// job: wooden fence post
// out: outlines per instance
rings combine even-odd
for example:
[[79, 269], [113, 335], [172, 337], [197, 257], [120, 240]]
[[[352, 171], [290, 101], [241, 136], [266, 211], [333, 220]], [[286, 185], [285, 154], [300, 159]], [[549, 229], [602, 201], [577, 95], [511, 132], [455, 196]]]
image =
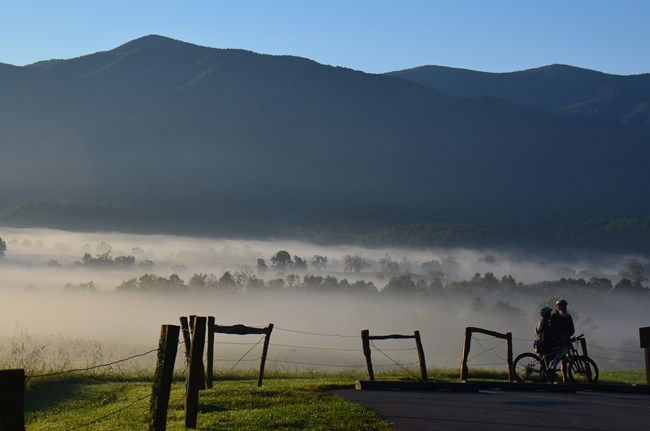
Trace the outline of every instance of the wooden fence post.
[[0, 430], [5, 431], [25, 431], [24, 399], [25, 391], [25, 374], [24, 369], [15, 369], [13, 370], [0, 370]]
[[645, 352], [645, 358], [646, 374], [647, 384], [650, 385], [650, 350], [649, 346], [644, 348]]
[[191, 349], [191, 334], [187, 317], [183, 316], [180, 319], [184, 343], [186, 360], [187, 364], [189, 364], [189, 361]]
[[414, 333], [418, 355], [420, 365], [420, 369], [422, 381], [427, 381], [428, 379], [426, 366], [425, 357], [419, 331], [415, 330]]
[[361, 330], [362, 345], [363, 351], [366, 361], [369, 378], [370, 381], [374, 381], [374, 373], [372, 365], [371, 354], [370, 343], [369, 330]]
[[639, 329], [640, 347], [644, 349], [645, 353], [645, 360], [646, 376], [647, 384], [650, 385], [650, 327], [643, 327]]
[[461, 374], [460, 378], [461, 382], [466, 382], [468, 377], [468, 369], [467, 362], [471, 345], [471, 328], [467, 327], [465, 332], [464, 347], [463, 346], [461, 369]]
[[213, 388], [213, 376], [214, 354], [214, 335], [215, 317], [209, 316], [207, 320], [207, 342], [206, 365], [206, 371], [205, 382], [206, 388]]
[[506, 333], [507, 347], [507, 360], [508, 370], [509, 382], [514, 382], [513, 357], [513, 351], [512, 332]]
[[580, 343], [581, 351], [583, 356], [588, 357], [588, 354], [586, 341], [584, 338], [580, 338]]
[[186, 382], [185, 417], [185, 427], [196, 429], [199, 403], [199, 390], [204, 379], [202, 359], [205, 341], [206, 323], [206, 317], [197, 317], [195, 319], [195, 324], [192, 329], [190, 364]]
[[[206, 384], [205, 369], [203, 364], [203, 360], [201, 357], [201, 368], [200, 373], [201, 382], [199, 387], [201, 391], [207, 388]], [[193, 333], [194, 328], [197, 323], [197, 315], [189, 315], [189, 329], [188, 333]], [[189, 352], [190, 348], [188, 347], [187, 353], [188, 363], [189, 365], [189, 359], [191, 355]], [[190, 343], [186, 339], [186, 348]]]
[[152, 395], [150, 403], [150, 416], [151, 414], [149, 429], [151, 431], [166, 431], [167, 415], [175, 361], [178, 345], [180, 327], [172, 325], [162, 325], [157, 358], [157, 363], [152, 391]]
[[262, 355], [261, 359], [260, 370], [258, 378], [258, 387], [261, 387], [265, 368], [265, 364], [267, 356], [270, 339], [271, 334], [274, 326], [273, 323], [270, 323], [266, 330], [265, 340], [264, 341]]

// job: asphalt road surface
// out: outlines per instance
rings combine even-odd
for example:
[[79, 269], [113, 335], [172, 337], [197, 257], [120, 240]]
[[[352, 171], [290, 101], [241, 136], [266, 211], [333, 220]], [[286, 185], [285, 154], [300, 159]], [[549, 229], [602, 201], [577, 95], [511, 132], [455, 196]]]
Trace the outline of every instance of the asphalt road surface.
[[351, 389], [332, 391], [338, 395], [358, 403], [375, 412], [390, 422], [396, 431], [424, 431], [428, 430], [461, 431], [497, 430], [502, 431], [522, 430], [533, 431], [565, 430], [594, 431], [650, 431], [650, 395], [636, 394], [621, 394], [597, 392], [559, 393], [541, 392], [522, 392], [491, 390], [481, 390], [477, 392], [449, 392], [437, 391], [427, 392], [355, 390]]

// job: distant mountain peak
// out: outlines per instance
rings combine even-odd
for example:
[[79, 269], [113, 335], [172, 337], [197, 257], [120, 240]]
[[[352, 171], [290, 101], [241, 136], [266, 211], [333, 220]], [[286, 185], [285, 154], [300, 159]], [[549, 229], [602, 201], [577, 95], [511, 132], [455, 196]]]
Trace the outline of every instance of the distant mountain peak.
[[120, 46], [114, 49], [114, 51], [130, 50], [135, 49], [143, 49], [167, 52], [172, 52], [185, 49], [192, 47], [199, 48], [204, 48], [204, 47], [168, 37], [154, 34], [151, 34], [135, 39]]

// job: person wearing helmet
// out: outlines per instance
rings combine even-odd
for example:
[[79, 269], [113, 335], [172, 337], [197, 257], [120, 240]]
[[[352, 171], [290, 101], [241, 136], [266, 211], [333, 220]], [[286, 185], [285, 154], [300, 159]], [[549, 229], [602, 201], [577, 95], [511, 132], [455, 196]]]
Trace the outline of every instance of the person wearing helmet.
[[536, 338], [534, 344], [535, 351], [540, 354], [547, 354], [552, 346], [553, 338], [550, 325], [550, 318], [553, 310], [549, 307], [544, 307], [539, 310], [540, 318], [535, 330], [536, 334]]
[[[550, 327], [553, 334], [553, 346], [564, 346], [570, 342], [572, 336], [575, 332], [573, 321], [571, 316], [567, 311], [567, 301], [563, 299], [558, 299], [555, 304], [555, 311], [551, 314], [550, 321]], [[564, 357], [561, 364], [562, 373], [564, 382], [568, 381], [567, 370], [567, 361]]]

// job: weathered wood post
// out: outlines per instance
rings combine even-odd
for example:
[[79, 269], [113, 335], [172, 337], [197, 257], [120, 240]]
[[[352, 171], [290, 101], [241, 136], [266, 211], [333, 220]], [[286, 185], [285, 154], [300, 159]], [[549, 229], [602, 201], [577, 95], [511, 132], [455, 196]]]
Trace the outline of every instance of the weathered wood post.
[[165, 431], [166, 427], [167, 415], [175, 361], [178, 345], [180, 327], [172, 325], [162, 325], [161, 330], [155, 374], [152, 391], [152, 395], [150, 403], [150, 420], [149, 431]]
[[184, 343], [186, 360], [189, 365], [189, 361], [191, 349], [191, 334], [187, 317], [183, 316], [179, 318], [182, 331]]
[[13, 369], [11, 370], [0, 370], [0, 430], [5, 431], [25, 431], [24, 401], [25, 389], [25, 374], [24, 369]]
[[461, 374], [460, 378], [461, 382], [466, 382], [468, 377], [468, 369], [467, 362], [471, 346], [471, 337], [472, 332], [470, 327], [467, 327], [465, 331], [464, 347], [463, 348], [461, 364]]
[[[201, 371], [200, 369], [201, 377], [200, 390], [204, 390], [207, 386], [206, 385], [205, 368], [203, 362], [203, 358], [201, 358]], [[197, 323], [197, 316], [195, 315], [190, 315], [189, 318], [189, 331], [191, 334], [194, 328]], [[188, 357], [188, 365], [189, 363], [189, 355]]]
[[427, 381], [428, 379], [425, 358], [422, 343], [421, 344], [420, 331], [414, 331], [414, 336], [416, 343], [420, 367], [421, 377], [422, 381]]
[[190, 364], [186, 382], [185, 417], [185, 427], [196, 429], [199, 403], [199, 390], [204, 379], [202, 359], [205, 341], [206, 321], [206, 317], [197, 317], [195, 319], [195, 324], [192, 329]]
[[506, 333], [507, 347], [507, 360], [508, 370], [509, 382], [514, 382], [513, 357], [513, 351], [512, 332]]
[[206, 371], [205, 382], [206, 388], [213, 388], [213, 376], [214, 354], [214, 337], [215, 317], [209, 316], [207, 320], [207, 342], [206, 365]]
[[374, 381], [374, 373], [372, 365], [371, 355], [370, 342], [369, 330], [366, 329], [361, 331], [362, 345], [363, 351], [366, 361], [369, 378], [370, 381]]
[[586, 342], [585, 338], [580, 338], [579, 343], [580, 341], [580, 345], [581, 351], [583, 356], [588, 357], [587, 345]]
[[646, 374], [647, 384], [650, 385], [650, 347], [645, 347], [645, 358], [646, 370]]
[[270, 337], [274, 326], [272, 322], [265, 330], [265, 337], [262, 354], [257, 386], [260, 387], [262, 386], [263, 376], [264, 376], [265, 364], [268, 352], [268, 349], [270, 341]]
[[[584, 357], [588, 357], [588, 352], [587, 348], [586, 339], [584, 338], [580, 338], [579, 343], [580, 343], [580, 347], [582, 354]], [[592, 381], [592, 371], [589, 362], [585, 362], [585, 366], [586, 368], [585, 370], [587, 379], [590, 384]]]
[[646, 376], [647, 384], [650, 385], [650, 327], [646, 327], [642, 328], [639, 328], [640, 340], [640, 347], [645, 350], [645, 356]]

